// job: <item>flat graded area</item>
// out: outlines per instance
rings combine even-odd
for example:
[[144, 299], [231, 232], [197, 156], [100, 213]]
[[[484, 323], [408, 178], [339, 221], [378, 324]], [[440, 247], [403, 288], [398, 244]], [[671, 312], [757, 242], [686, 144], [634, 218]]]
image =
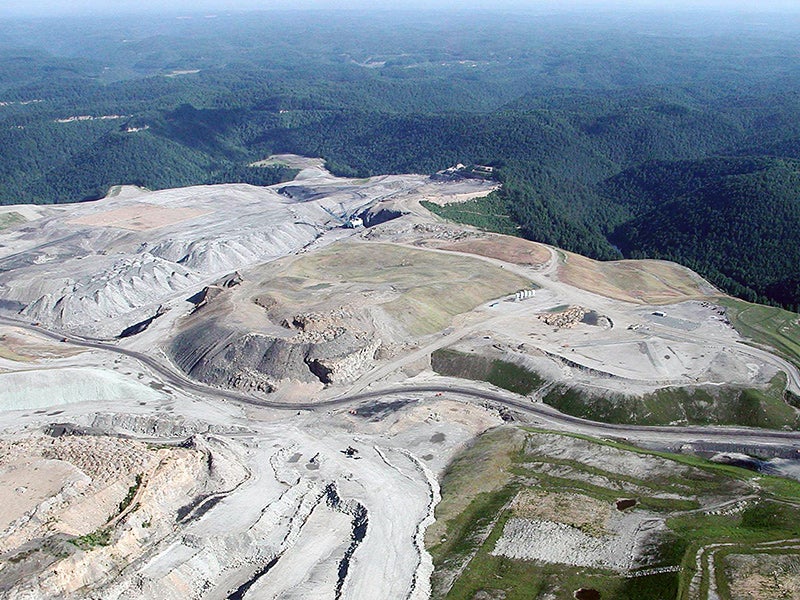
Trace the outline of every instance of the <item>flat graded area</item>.
[[445, 206], [449, 204], [453, 204], [462, 203], [482, 198], [499, 189], [500, 185], [489, 181], [469, 180], [469, 186], [480, 185], [482, 189], [476, 191], [472, 191], [457, 193], [437, 194], [433, 183], [430, 189], [426, 189], [424, 200], [440, 206]]
[[[342, 302], [343, 294], [348, 292], [368, 297], [381, 293], [380, 306], [390, 318], [396, 320], [412, 335], [430, 334], [445, 328], [454, 316], [466, 312], [487, 301], [531, 286], [524, 278], [484, 262], [467, 257], [449, 256], [427, 251], [387, 244], [352, 244], [337, 245], [310, 255], [304, 255], [294, 261], [274, 279], [265, 281], [260, 285], [264, 291], [279, 298], [284, 303], [298, 308], [313, 302]], [[314, 295], [308, 293], [311, 287], [316, 287]]]
[[546, 247], [540, 244], [519, 238], [494, 234], [490, 234], [482, 239], [466, 239], [448, 243], [437, 244], [436, 248], [478, 255], [496, 259], [513, 264], [540, 267], [546, 264], [551, 258], [551, 253]]
[[135, 203], [129, 206], [96, 213], [68, 221], [69, 224], [84, 225], [95, 227], [115, 227], [135, 231], [146, 231], [176, 224], [208, 214], [207, 210], [187, 208], [174, 208], [144, 203]]
[[559, 279], [563, 282], [581, 289], [620, 300], [645, 304], [663, 304], [695, 298], [703, 298], [714, 294], [711, 287], [698, 276], [684, 267], [670, 262], [651, 260], [630, 260], [603, 262], [594, 260], [568, 252], [563, 252], [564, 259], [558, 270]]
[[[578, 589], [597, 590], [599, 598], [638, 599], [711, 598], [710, 591], [725, 599], [752, 597], [728, 592], [729, 584], [721, 554], [714, 570], [714, 549], [724, 548], [732, 554], [746, 553], [756, 565], [766, 547], [772, 554], [771, 589], [789, 589], [798, 576], [797, 548], [800, 484], [769, 477], [755, 478], [752, 472], [687, 456], [645, 451], [621, 444], [507, 426], [487, 432], [454, 460], [442, 480], [442, 500], [437, 511], [437, 525], [426, 540], [434, 559], [433, 598], [570, 599]], [[729, 589], [741, 591], [745, 585], [735, 573]], [[754, 577], [744, 571], [745, 579], [754, 587]]]
[[270, 156], [265, 159], [251, 163], [249, 166], [254, 167], [263, 167], [279, 165], [302, 170], [309, 169], [320, 171], [324, 170], [325, 161], [323, 159], [306, 157], [290, 154], [279, 154]]
[[56, 342], [52, 340], [32, 333], [21, 328], [0, 326], [0, 358], [17, 362], [29, 362], [39, 359], [55, 359], [69, 357], [83, 353], [82, 349]]

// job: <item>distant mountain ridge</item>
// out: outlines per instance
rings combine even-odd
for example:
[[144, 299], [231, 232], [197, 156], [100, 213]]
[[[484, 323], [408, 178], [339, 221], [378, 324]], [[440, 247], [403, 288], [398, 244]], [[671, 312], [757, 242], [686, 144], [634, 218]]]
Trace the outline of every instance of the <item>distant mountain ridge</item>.
[[549, 15], [447, 14], [421, 12], [410, 14], [273, 13], [227, 14], [213, 20], [118, 19], [5, 23], [0, 40], [0, 204], [72, 202], [102, 197], [110, 186], [129, 183], [155, 189], [224, 182], [266, 185], [290, 178], [291, 171], [247, 166], [276, 152], [323, 157], [334, 174], [359, 178], [388, 173], [432, 173], [459, 163], [492, 165], [503, 189], [480, 206], [502, 220], [504, 230], [603, 260], [642, 255], [667, 257], [693, 267], [725, 289], [751, 299], [798, 309], [800, 268], [793, 249], [800, 226], [793, 198], [800, 197], [792, 159], [800, 159], [800, 80], [793, 25], [774, 15], [762, 15], [768, 26], [754, 31], [748, 20], [722, 23], [696, 12], [667, 22], [646, 14]]

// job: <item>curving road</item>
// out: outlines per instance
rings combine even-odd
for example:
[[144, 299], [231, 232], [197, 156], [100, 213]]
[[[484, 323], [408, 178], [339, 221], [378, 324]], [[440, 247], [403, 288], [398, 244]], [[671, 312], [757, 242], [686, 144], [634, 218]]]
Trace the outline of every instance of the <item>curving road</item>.
[[590, 435], [613, 436], [641, 441], [664, 442], [721, 442], [748, 445], [769, 445], [796, 446], [800, 456], [800, 432], [768, 430], [741, 427], [695, 426], [680, 427], [623, 425], [598, 422], [567, 415], [543, 403], [536, 403], [509, 392], [487, 390], [463, 385], [423, 384], [393, 386], [374, 390], [349, 393], [330, 399], [304, 403], [274, 402], [238, 391], [215, 388], [193, 380], [149, 355], [108, 343], [53, 331], [38, 325], [7, 317], [0, 317], [0, 324], [33, 331], [48, 338], [87, 348], [106, 351], [127, 356], [138, 361], [160, 375], [164, 381], [183, 389], [215, 398], [273, 409], [294, 411], [327, 409], [356, 404], [366, 400], [422, 393], [444, 393], [497, 404], [527, 414], [552, 427]]

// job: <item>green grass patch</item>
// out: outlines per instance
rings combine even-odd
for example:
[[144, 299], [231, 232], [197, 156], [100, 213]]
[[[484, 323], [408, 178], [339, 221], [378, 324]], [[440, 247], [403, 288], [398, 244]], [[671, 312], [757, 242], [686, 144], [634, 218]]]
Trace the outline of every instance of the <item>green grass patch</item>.
[[766, 389], [725, 387], [719, 388], [702, 388], [670, 387], [642, 396], [627, 396], [616, 394], [597, 395], [584, 392], [579, 389], [561, 385], [553, 387], [545, 396], [543, 401], [564, 413], [592, 420], [611, 423], [645, 425], [689, 424], [706, 425], [733, 425], [777, 429], [787, 428], [796, 429], [800, 424], [797, 411], [788, 404], [785, 394], [786, 376], [781, 373], [774, 377]]
[[5, 229], [17, 224], [22, 223], [27, 221], [27, 219], [19, 213], [12, 211], [13, 212], [0, 213], [0, 230]]
[[81, 536], [68, 541], [83, 550], [89, 550], [95, 547], [102, 546], [109, 546], [111, 539], [111, 530], [107, 529], [99, 529], [83, 536]]
[[576, 388], [562, 385], [557, 385], [550, 389], [543, 399], [545, 403], [566, 414], [597, 421], [614, 423], [650, 425], [669, 423], [683, 419], [683, 414], [679, 408], [668, 403], [661, 403], [655, 402], [652, 411], [649, 403], [640, 398], [615, 394], [603, 395], [588, 394]]
[[757, 344], [773, 350], [800, 368], [800, 315], [780, 308], [756, 304], [733, 298], [724, 297], [719, 299], [719, 303], [727, 309], [727, 316], [734, 328], [744, 337], [748, 338]]
[[523, 439], [519, 430], [512, 428], [496, 428], [480, 437], [448, 466], [441, 483], [442, 500], [435, 510], [436, 521], [426, 532], [426, 544], [436, 566], [431, 582], [435, 597], [441, 597], [447, 590], [452, 573], [456, 572], [481, 545], [493, 522], [518, 489], [510, 469], [513, 457], [521, 451]]
[[543, 312], [555, 314], [563, 312], [569, 308], [570, 308], [570, 305], [565, 304], [561, 304], [554, 307], [550, 308]]
[[[613, 503], [622, 496], [636, 496], [638, 502], [637, 507], [651, 510], [655, 512], [667, 512], [693, 510], [699, 507], [697, 501], [686, 499], [659, 498], [630, 493], [622, 486], [618, 488], [611, 489], [576, 479], [549, 475], [522, 468], [516, 468], [513, 472], [518, 475], [536, 479], [539, 486], [548, 489], [574, 492], [595, 498], [609, 503]], [[675, 490], [664, 485], [666, 491], [675, 492]], [[686, 488], [680, 492], [687, 493]]]
[[[106, 546], [110, 544], [112, 532], [111, 528], [104, 527], [82, 536], [69, 540], [69, 542], [85, 551], [98, 546]], [[136, 474], [134, 483], [129, 489], [122, 501], [118, 504], [117, 515], [119, 515], [129, 507], [142, 483], [143, 479], [143, 474]]]
[[761, 543], [796, 538], [800, 533], [800, 509], [796, 506], [780, 503], [767, 499], [761, 499], [752, 503], [740, 513], [729, 515], [719, 515], [696, 513], [675, 516], [667, 521], [668, 527], [685, 540], [702, 545], [725, 543], [741, 544], [745, 546]]
[[527, 395], [544, 385], [544, 380], [535, 373], [515, 364], [498, 359], [493, 359], [483, 356], [464, 353], [449, 349], [441, 349], [433, 352], [431, 358], [432, 369], [442, 375], [487, 382], [499, 387], [521, 395]]
[[[516, 451], [508, 444], [511, 428], [505, 427], [485, 434], [465, 453], [457, 458], [442, 485], [443, 503], [451, 502], [452, 495], [460, 495], [473, 472], [476, 477], [497, 467], [490, 457], [502, 454], [509, 462], [506, 473], [494, 491], [481, 491], [456, 517], [450, 516], [447, 537], [432, 547], [434, 559], [434, 598], [471, 599], [476, 597], [513, 599], [545, 596], [568, 600], [579, 587], [593, 588], [601, 592], [603, 598], [626, 599], [669, 599], [684, 598], [695, 567], [695, 557], [699, 548], [720, 543], [733, 544], [729, 552], [756, 552], [760, 543], [800, 538], [800, 482], [771, 476], [758, 476], [746, 469], [711, 462], [700, 457], [641, 449], [623, 442], [529, 428], [520, 431], [547, 436], [561, 436], [640, 455], [649, 455], [692, 468], [676, 471], [654, 469], [652, 476], [619, 474], [577, 457], [593, 455], [591, 446], [577, 446], [567, 454], [547, 438], [529, 438]], [[653, 566], [681, 566], [681, 571], [632, 578], [601, 569], [511, 559], [490, 554], [513, 512], [502, 509], [516, 492], [528, 487], [545, 492], [572, 493], [610, 504], [621, 497], [636, 497], [640, 502], [634, 510], [646, 510], [664, 515], [669, 530], [657, 541]], [[742, 498], [748, 488], [759, 496], [742, 510], [728, 514], [710, 514], [696, 509]], [[708, 565], [705, 561], [701, 589], [708, 589]], [[447, 591], [450, 576], [461, 566], [462, 572]], [[717, 557], [717, 578], [725, 576]], [[758, 478], [758, 486], [743, 487], [743, 483], [751, 484]], [[552, 455], [547, 454], [549, 447], [560, 449]], [[724, 581], [718, 583], [721, 590], [728, 589]], [[502, 443], [502, 451], [493, 448]]]
[[135, 482], [129, 489], [125, 497], [118, 505], [118, 514], [120, 514], [127, 509], [135, 497], [138, 490], [142, 484], [143, 476], [142, 474], [137, 474], [135, 477]]
[[442, 499], [435, 509], [436, 522], [426, 531], [426, 542], [434, 559], [447, 553], [455, 540], [459, 538], [461, 528], [470, 526], [471, 520], [462, 516], [466, 513], [480, 511], [481, 502], [473, 503], [478, 497], [483, 496], [485, 503], [489, 495], [505, 488], [512, 479], [511, 466], [515, 457], [521, 450], [524, 439], [516, 428], [496, 428], [479, 437], [473, 444], [459, 454], [448, 467], [441, 480]]
[[[396, 297], [382, 304], [382, 309], [414, 335], [426, 335], [440, 331], [451, 324], [452, 317], [472, 310], [484, 302], [530, 287], [529, 280], [474, 257], [454, 255], [381, 243], [338, 243], [316, 252], [276, 263], [274, 273], [261, 283], [259, 295], [270, 296], [281, 304], [292, 306], [291, 311], [314, 310], [310, 307], [331, 300], [347, 302], [348, 293], [362, 296], [367, 291], [391, 292]], [[317, 288], [311, 299], [307, 289], [322, 284], [328, 284]]]
[[510, 484], [498, 490], [490, 493], [482, 493], [471, 502], [465, 511], [449, 523], [447, 537], [439, 544], [431, 548], [431, 554], [440, 557], [446, 556], [449, 560], [466, 556], [478, 546], [479, 542], [475, 532], [490, 526], [500, 513], [503, 508], [516, 493], [518, 489], [517, 485]]
[[690, 487], [681, 479], [659, 477], [652, 480], [641, 479], [586, 465], [574, 460], [526, 454], [516, 462], [526, 461], [513, 467], [513, 472], [519, 475], [536, 478], [550, 487], [561, 489], [569, 488], [591, 496], [613, 502], [622, 495], [636, 496], [639, 502], [637, 506], [658, 511], [679, 511], [696, 509], [700, 505], [694, 500], [650, 497], [625, 490], [623, 485], [619, 485], [612, 490], [575, 479], [559, 478], [537, 471], [537, 464], [530, 462], [532, 458], [541, 464], [555, 465], [569, 468], [577, 473], [600, 477], [617, 484], [628, 484], [632, 487], [649, 489], [654, 495], [660, 492], [679, 494], [694, 491], [694, 486]]
[[422, 200], [421, 205], [428, 210], [441, 217], [454, 222], [470, 225], [488, 231], [509, 235], [519, 235], [519, 226], [508, 213], [506, 201], [497, 194], [493, 193], [485, 197], [470, 201], [447, 204], [443, 206]]

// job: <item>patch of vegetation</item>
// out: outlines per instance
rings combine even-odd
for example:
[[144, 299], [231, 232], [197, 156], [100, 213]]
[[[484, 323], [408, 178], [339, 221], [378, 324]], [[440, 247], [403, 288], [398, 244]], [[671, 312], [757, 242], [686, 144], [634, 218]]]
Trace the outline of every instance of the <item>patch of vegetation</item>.
[[520, 235], [519, 227], [510, 215], [506, 200], [496, 193], [492, 193], [487, 197], [469, 201], [446, 204], [442, 206], [431, 202], [424, 201], [420, 202], [425, 208], [437, 215], [454, 222], [469, 225], [490, 231], [508, 235]]
[[103, 528], [68, 541], [83, 550], [89, 550], [98, 546], [108, 546], [111, 541], [111, 537], [112, 533], [110, 529]]
[[[750, 486], [754, 473], [737, 467], [714, 463], [698, 457], [643, 450], [626, 444], [584, 436], [525, 429], [531, 437], [523, 447], [507, 445], [513, 428], [505, 427], [487, 433], [452, 463], [459, 478], [442, 482], [443, 503], [450, 502], [463, 488], [467, 468], [478, 476], [494, 468], [491, 462], [476, 459], [500, 454], [512, 460], [512, 476], [497, 480], [493, 491], [482, 490], [459, 514], [448, 514], [447, 522], [459, 525], [442, 541], [428, 539], [435, 565], [433, 598], [472, 599], [481, 593], [487, 598], [537, 598], [544, 594], [566, 600], [580, 587], [597, 589], [605, 599], [684, 599], [694, 569], [695, 557], [700, 548], [719, 543], [731, 543], [730, 552], [742, 553], [761, 552], [759, 545], [800, 536], [800, 482], [766, 476], [759, 478], [759, 486]], [[602, 569], [512, 559], [491, 554], [512, 511], [502, 509], [516, 492], [530, 486], [539, 493], [574, 493], [614, 506], [614, 500], [634, 489], [641, 502], [634, 510], [649, 510], [665, 515], [668, 528], [652, 550], [658, 558], [654, 566], [681, 566], [680, 571], [630, 578]], [[594, 445], [614, 448], [624, 462], [626, 453], [663, 460], [664, 471], [653, 465], [635, 475], [620, 475], [590, 463]], [[706, 506], [716, 505], [726, 499], [732, 504], [741, 498], [748, 487], [758, 497], [739, 510], [714, 514], [697, 510], [696, 499]], [[560, 451], [550, 456], [548, 436], [574, 438], [577, 443], [567, 460]], [[468, 562], [448, 590], [447, 583], [466, 558]], [[703, 587], [708, 588], [708, 561], [703, 563]], [[470, 524], [473, 516], [481, 522], [479, 528]], [[763, 546], [779, 553], [780, 547]], [[557, 477], [544, 471], [559, 472]], [[486, 534], [487, 523], [492, 529]], [[679, 470], [669, 468], [673, 463]]]
[[5, 213], [0, 213], [0, 230], [8, 228], [19, 223], [25, 222], [27, 219], [20, 214], [16, 212], [7, 212]]
[[435, 509], [436, 521], [426, 530], [426, 544], [434, 559], [441, 567], [432, 580], [433, 589], [446, 591], [451, 573], [455, 572], [480, 546], [494, 519], [513, 493], [511, 466], [514, 458], [521, 450], [525, 439], [516, 428], [497, 428], [481, 436], [449, 465], [441, 481], [442, 499]]
[[800, 424], [797, 412], [788, 402], [789, 398], [785, 394], [786, 376], [781, 373], [774, 377], [766, 389], [723, 387], [706, 388], [702, 387], [690, 388], [683, 387], [665, 388], [643, 396], [627, 396], [619, 394], [592, 394], [576, 388], [561, 385], [553, 387], [545, 396], [543, 401], [564, 413], [592, 420], [611, 423], [645, 425], [686, 424], [711, 424], [748, 426], [775, 429], [788, 428], [796, 429]]
[[757, 344], [773, 350], [800, 368], [800, 314], [774, 307], [755, 304], [724, 296], [717, 301], [727, 309], [727, 316], [733, 326], [743, 337], [748, 338]]
[[[79, 537], [69, 540], [69, 542], [83, 550], [89, 550], [97, 546], [105, 546], [109, 545], [111, 541], [112, 531], [111, 527], [104, 527], [97, 530]], [[136, 474], [134, 484], [130, 486], [126, 495], [118, 505], [116, 514], [119, 515], [125, 511], [132, 503], [143, 481], [143, 474]], [[147, 525], [143, 524], [143, 527], [151, 525], [147, 520]]]
[[161, 443], [157, 443], [147, 442], [146, 445], [147, 449], [151, 451], [156, 452], [161, 449], [174, 450], [176, 446], [173, 444]]
[[269, 186], [293, 180], [300, 171], [279, 165], [260, 167], [237, 165], [228, 166], [216, 172], [208, 178], [207, 183], [211, 184], [232, 183], [244, 183], [256, 186]]
[[123, 499], [118, 506], [118, 514], [120, 514], [129, 507], [131, 503], [135, 497], [142, 483], [143, 477], [142, 473], [135, 476], [135, 482], [129, 489], [126, 495]]
[[763, 530], [773, 530], [781, 528], [788, 532], [797, 532], [800, 528], [800, 523], [793, 523], [790, 521], [796, 517], [796, 512], [785, 505], [767, 501], [763, 501], [749, 506], [742, 512], [741, 519], [741, 524], [744, 528], [756, 531]]
[[292, 261], [283, 273], [265, 282], [264, 290], [286, 302], [301, 306], [308, 301], [308, 286], [323, 283], [332, 284], [327, 288], [318, 290], [314, 297], [319, 301], [342, 294], [343, 286], [362, 283], [383, 287], [391, 286], [400, 296], [382, 305], [385, 311], [395, 318], [413, 334], [422, 335], [440, 331], [449, 325], [453, 316], [469, 311], [486, 301], [529, 286], [528, 280], [477, 258], [445, 254], [381, 243], [335, 245]]
[[440, 349], [433, 352], [431, 358], [432, 369], [439, 374], [449, 376], [487, 382], [499, 387], [521, 395], [527, 395], [544, 385], [544, 380], [535, 373], [513, 363], [497, 359], [460, 352], [450, 349]]

